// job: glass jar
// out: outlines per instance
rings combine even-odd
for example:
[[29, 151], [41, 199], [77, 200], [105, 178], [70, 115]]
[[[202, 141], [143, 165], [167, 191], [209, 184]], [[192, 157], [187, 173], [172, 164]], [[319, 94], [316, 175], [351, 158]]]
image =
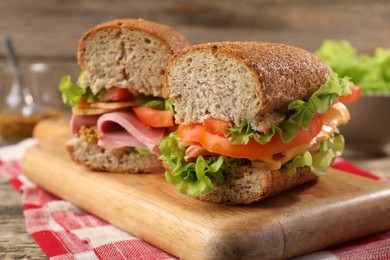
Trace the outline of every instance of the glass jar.
[[[61, 73], [66, 73], [66, 71], [60, 71], [62, 66], [55, 66], [45, 63], [34, 63], [30, 64], [21, 64], [24, 82], [31, 95], [27, 96], [23, 94], [23, 90], [19, 86], [14, 71], [9, 67], [3, 64], [0, 68], [0, 144], [7, 144], [14, 143], [26, 138], [31, 137], [35, 126], [40, 121], [49, 118], [54, 118], [62, 116], [66, 110], [61, 100], [61, 95], [58, 89], [58, 85]], [[37, 109], [35, 113], [26, 113], [25, 106], [32, 101]]]

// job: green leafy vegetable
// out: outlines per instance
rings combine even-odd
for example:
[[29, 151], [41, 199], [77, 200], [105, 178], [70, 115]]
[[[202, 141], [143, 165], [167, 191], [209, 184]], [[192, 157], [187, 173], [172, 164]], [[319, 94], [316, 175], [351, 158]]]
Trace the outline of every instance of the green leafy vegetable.
[[[79, 104], [83, 100], [92, 103], [102, 98], [106, 91], [105, 87], [98, 92], [99, 93], [94, 94], [90, 87], [83, 87], [81, 84], [81, 80], [83, 76], [83, 72], [81, 72], [78, 78], [77, 83], [73, 83], [69, 75], [62, 77], [60, 81], [59, 88], [62, 94], [62, 99], [65, 104], [72, 106]], [[145, 95], [140, 94], [134, 97], [134, 101], [140, 106], [144, 106], [159, 110], [171, 110], [174, 114], [173, 100], [169, 98], [164, 100], [164, 98]]]
[[320, 148], [316, 153], [312, 154], [308, 151], [301, 155], [296, 157], [289, 162], [284, 165], [284, 167], [291, 170], [295, 172], [297, 168], [305, 166], [310, 166], [312, 172], [316, 174], [317, 176], [321, 176], [325, 174], [330, 166], [332, 162], [334, 157], [341, 155], [344, 149], [344, 139], [342, 135], [335, 136], [336, 137], [325, 140], [320, 143]]
[[145, 104], [144, 105], [144, 106], [152, 108], [158, 110], [163, 110], [164, 108], [164, 102], [163, 100], [159, 100], [155, 99], [150, 101]]
[[337, 97], [347, 95], [351, 93], [350, 89], [351, 83], [348, 78], [339, 78], [336, 73], [331, 73], [324, 85], [323, 85], [306, 101], [300, 100], [294, 101], [288, 105], [289, 117], [278, 126], [273, 125], [269, 133], [265, 134], [253, 130], [247, 120], [243, 120], [240, 124], [229, 129], [225, 135], [231, 144], [247, 144], [252, 137], [260, 144], [265, 144], [269, 142], [276, 132], [281, 136], [281, 140], [285, 143], [290, 142], [298, 134], [300, 127], [307, 131], [312, 121], [315, 113], [323, 114], [327, 112]]
[[[163, 154], [159, 159], [167, 163], [171, 169], [170, 173], [166, 172], [165, 177], [168, 182], [174, 185], [177, 190], [184, 194], [192, 196], [196, 196], [209, 193], [213, 188], [213, 183], [223, 183], [224, 180], [222, 172], [227, 169], [234, 168], [244, 163], [243, 159], [230, 158], [225, 156], [213, 157], [206, 159], [201, 156], [197, 158], [196, 162], [188, 162], [184, 161], [185, 149], [180, 143], [177, 132], [173, 132], [168, 137], [163, 139], [160, 144], [160, 149]], [[312, 172], [319, 176], [324, 175], [328, 170], [332, 162], [334, 157], [341, 155], [344, 148], [344, 139], [342, 135], [322, 141], [317, 152], [312, 154], [308, 151], [301, 155], [294, 158], [282, 166], [283, 168], [288, 169], [295, 173], [297, 168], [307, 166], [311, 167]]]
[[164, 100], [164, 110], [169, 110], [174, 114], [175, 114], [174, 103], [172, 98], [168, 98]]
[[350, 77], [354, 83], [362, 87], [363, 93], [390, 93], [390, 49], [377, 48], [372, 56], [365, 54], [359, 55], [354, 47], [347, 41], [332, 41], [328, 40], [323, 42], [322, 46], [315, 52], [316, 55], [327, 63], [333, 70], [335, 72], [342, 77]]
[[76, 105], [82, 101], [80, 100], [85, 100], [90, 103], [92, 103], [101, 98], [104, 94], [106, 90], [104, 89], [100, 90], [97, 94], [93, 94], [92, 90], [88, 87], [82, 87], [80, 84], [80, 79], [82, 75], [81, 73], [80, 75], [77, 82], [78, 83], [73, 83], [70, 76], [69, 75], [65, 76], [62, 77], [60, 81], [59, 88], [62, 94], [62, 99], [64, 103], [70, 106], [72, 106]]
[[59, 86], [59, 88], [62, 94], [62, 99], [64, 103], [70, 106], [73, 106], [81, 102], [81, 98], [86, 92], [86, 88], [81, 87], [80, 85], [76, 83], [72, 83], [71, 78], [69, 75], [61, 78]]
[[90, 87], [88, 87], [86, 88], [86, 92], [82, 97], [83, 99], [90, 103], [92, 103], [98, 100], [105, 94], [106, 90], [107, 89], [102, 89], [96, 94], [93, 93]]
[[151, 154], [153, 153], [149, 150], [144, 148], [138, 147], [134, 147], [134, 150], [139, 154], [144, 155]]
[[285, 164], [284, 165], [283, 167], [290, 170], [295, 173], [297, 169], [298, 168], [306, 166], [311, 166], [313, 161], [312, 158], [312, 154], [308, 151], [305, 152], [305, 153], [294, 158]]
[[163, 155], [159, 157], [171, 167], [171, 173], [166, 172], [165, 177], [168, 182], [172, 184], [182, 193], [192, 196], [197, 196], [200, 194], [207, 194], [212, 190], [213, 186], [212, 182], [223, 183], [224, 180], [222, 172], [226, 169], [238, 166], [243, 161], [240, 159], [229, 158], [225, 156], [213, 157], [206, 159], [201, 156], [197, 158], [196, 162], [188, 162], [184, 161], [185, 149], [180, 143], [177, 132], [173, 132], [167, 137], [162, 140], [159, 147]]
[[320, 176], [326, 173], [333, 160], [334, 157], [339, 156], [341, 155], [344, 149], [344, 145], [345, 143], [344, 139], [342, 135], [341, 135], [336, 136], [336, 137], [325, 140], [321, 142], [319, 151], [312, 156], [313, 158], [313, 162], [311, 167], [313, 172], [317, 175]]
[[141, 94], [134, 97], [135, 104], [136, 103], [140, 106], [144, 106], [152, 108], [158, 110], [169, 110], [173, 111], [173, 100], [171, 99], [163, 99], [165, 98], [150, 96]]

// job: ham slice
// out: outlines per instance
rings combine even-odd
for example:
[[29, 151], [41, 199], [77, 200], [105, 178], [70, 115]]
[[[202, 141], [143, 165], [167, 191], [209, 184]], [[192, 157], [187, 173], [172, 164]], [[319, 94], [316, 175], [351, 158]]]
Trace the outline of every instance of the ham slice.
[[77, 134], [82, 126], [84, 126], [88, 127], [93, 126], [97, 124], [97, 121], [100, 115], [77, 115], [73, 114], [71, 118], [71, 120], [70, 125], [72, 134]]
[[157, 155], [162, 155], [158, 147], [161, 140], [164, 136], [164, 128], [151, 128], [145, 125], [136, 117], [132, 111], [117, 111], [115, 112], [107, 113], [99, 117], [97, 124], [97, 130], [101, 137], [101, 138], [97, 144], [106, 149], [113, 149], [126, 146], [146, 148]]
[[184, 159], [188, 162], [189, 161], [196, 161], [197, 157], [202, 156], [206, 156], [215, 155], [215, 154], [210, 152], [204, 148], [199, 144], [191, 144], [186, 150]]
[[114, 149], [122, 147], [138, 147], [146, 149], [149, 149], [144, 144], [140, 142], [133, 136], [129, 135], [129, 133], [125, 130], [119, 130], [118, 128], [118, 131], [112, 131], [109, 133], [102, 134], [99, 139], [98, 144], [100, 146], [106, 149]]

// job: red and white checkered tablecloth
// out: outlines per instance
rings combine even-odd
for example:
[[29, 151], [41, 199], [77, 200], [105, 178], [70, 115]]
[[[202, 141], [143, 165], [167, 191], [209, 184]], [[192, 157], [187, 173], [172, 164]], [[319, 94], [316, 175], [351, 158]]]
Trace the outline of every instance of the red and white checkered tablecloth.
[[[54, 196], [32, 183], [23, 175], [20, 165], [20, 161], [26, 149], [36, 142], [32, 138], [15, 145], [0, 148], [0, 165], [1, 171], [6, 180], [16, 189], [23, 192], [22, 200], [27, 232], [31, 234], [48, 258], [53, 260], [72, 259], [176, 259], [176, 257], [169, 254], [117, 228], [103, 220], [82, 210], [70, 203]], [[295, 258], [300, 260], [325, 259], [376, 259], [380, 260], [390, 259], [390, 230], [384, 232], [349, 242]], [[342, 159], [337, 159], [334, 164], [334, 168], [346, 171], [381, 181], [389, 182], [361, 169]]]

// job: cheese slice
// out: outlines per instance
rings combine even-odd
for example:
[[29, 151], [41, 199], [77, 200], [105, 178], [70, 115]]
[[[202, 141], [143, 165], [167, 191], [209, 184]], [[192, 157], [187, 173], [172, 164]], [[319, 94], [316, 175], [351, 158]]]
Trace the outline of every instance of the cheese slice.
[[310, 142], [287, 150], [281, 153], [274, 155], [271, 157], [265, 157], [259, 158], [255, 160], [252, 160], [252, 166], [258, 168], [269, 170], [275, 170], [280, 169], [283, 164], [300, 155], [306, 152], [313, 144]]
[[300, 155], [304, 153], [316, 144], [320, 142], [333, 136], [335, 133], [339, 133], [338, 126], [342, 124], [346, 124], [350, 119], [350, 115], [348, 110], [344, 104], [340, 102], [333, 105], [326, 114], [324, 114], [322, 118], [324, 123], [323, 127], [320, 133], [310, 142], [287, 150], [281, 153], [268, 157], [262, 157], [252, 161], [252, 166], [258, 168], [269, 170], [275, 170], [280, 169], [281, 165]]
[[98, 115], [124, 108], [136, 106], [137, 105], [135, 102], [131, 101], [126, 101], [124, 102], [96, 102], [88, 104], [79, 104], [75, 106], [72, 107], [72, 110], [73, 114], [80, 115]]

